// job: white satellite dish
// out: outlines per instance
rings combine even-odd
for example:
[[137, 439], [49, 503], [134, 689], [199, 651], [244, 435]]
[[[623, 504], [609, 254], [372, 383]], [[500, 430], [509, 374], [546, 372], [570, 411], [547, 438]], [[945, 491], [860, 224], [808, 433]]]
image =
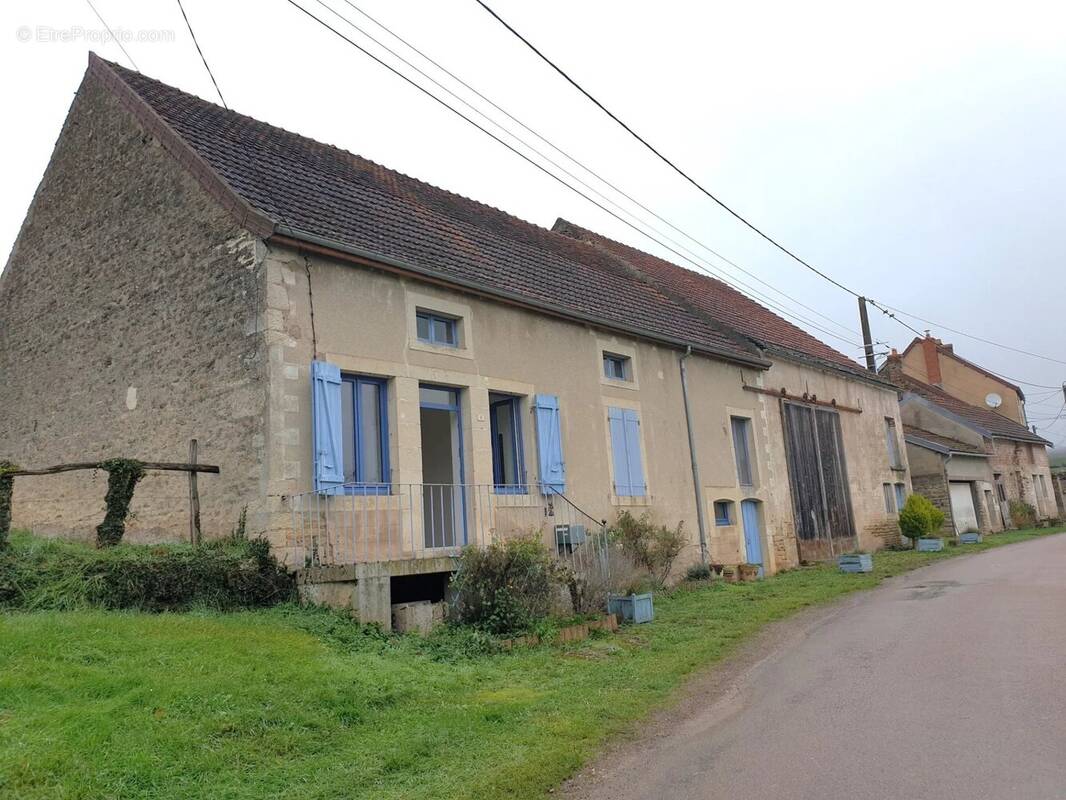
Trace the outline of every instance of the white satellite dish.
[[997, 408], [1002, 405], [1003, 400], [999, 394], [993, 392], [986, 395], [985, 401], [987, 406], [993, 409]]

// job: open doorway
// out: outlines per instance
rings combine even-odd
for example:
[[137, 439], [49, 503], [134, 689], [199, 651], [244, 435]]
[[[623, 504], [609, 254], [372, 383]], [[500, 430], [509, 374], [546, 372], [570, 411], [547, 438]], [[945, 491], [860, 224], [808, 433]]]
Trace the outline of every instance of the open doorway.
[[423, 490], [423, 521], [424, 543], [426, 548], [445, 548], [461, 546], [466, 543], [462, 439], [462, 430], [458, 391], [454, 389], [429, 385], [420, 385], [420, 413]]

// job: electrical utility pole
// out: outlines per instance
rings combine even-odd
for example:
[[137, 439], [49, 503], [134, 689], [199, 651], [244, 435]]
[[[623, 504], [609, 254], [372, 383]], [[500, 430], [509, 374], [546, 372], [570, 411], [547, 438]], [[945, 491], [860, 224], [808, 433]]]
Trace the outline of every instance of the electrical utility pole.
[[[876, 367], [874, 351], [867, 310], [866, 297], [859, 296], [858, 301], [862, 333], [867, 369], [872, 372], [876, 372]], [[1064, 386], [1064, 393], [1066, 393], [1066, 386]]]

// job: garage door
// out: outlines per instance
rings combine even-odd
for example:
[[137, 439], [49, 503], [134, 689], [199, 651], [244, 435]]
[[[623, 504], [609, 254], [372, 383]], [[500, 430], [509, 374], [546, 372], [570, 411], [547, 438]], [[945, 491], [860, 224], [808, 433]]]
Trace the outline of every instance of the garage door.
[[978, 529], [978, 520], [973, 501], [973, 497], [970, 483], [964, 482], [952, 482], [949, 487], [952, 513], [955, 523], [956, 531], [960, 533]]

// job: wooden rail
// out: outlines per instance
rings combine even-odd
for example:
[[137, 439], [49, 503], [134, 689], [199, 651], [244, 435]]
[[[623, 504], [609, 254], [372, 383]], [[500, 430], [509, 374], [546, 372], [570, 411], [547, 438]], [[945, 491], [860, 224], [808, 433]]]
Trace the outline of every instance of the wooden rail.
[[[101, 460], [94, 462], [83, 462], [63, 464], [37, 469], [24, 469], [8, 471], [3, 475], [20, 476], [48, 475], [77, 470], [103, 469]], [[219, 466], [195, 463], [169, 462], [138, 462], [145, 470], [162, 471], [176, 471], [196, 473], [200, 472], [218, 474], [220, 470]]]
[[779, 390], [773, 390], [755, 386], [745, 385], [743, 390], [804, 404], [820, 406], [853, 413], [862, 413], [862, 409], [837, 403], [835, 399], [827, 401], [818, 399], [815, 395], [807, 395], [799, 396], [790, 394], [783, 388]]

